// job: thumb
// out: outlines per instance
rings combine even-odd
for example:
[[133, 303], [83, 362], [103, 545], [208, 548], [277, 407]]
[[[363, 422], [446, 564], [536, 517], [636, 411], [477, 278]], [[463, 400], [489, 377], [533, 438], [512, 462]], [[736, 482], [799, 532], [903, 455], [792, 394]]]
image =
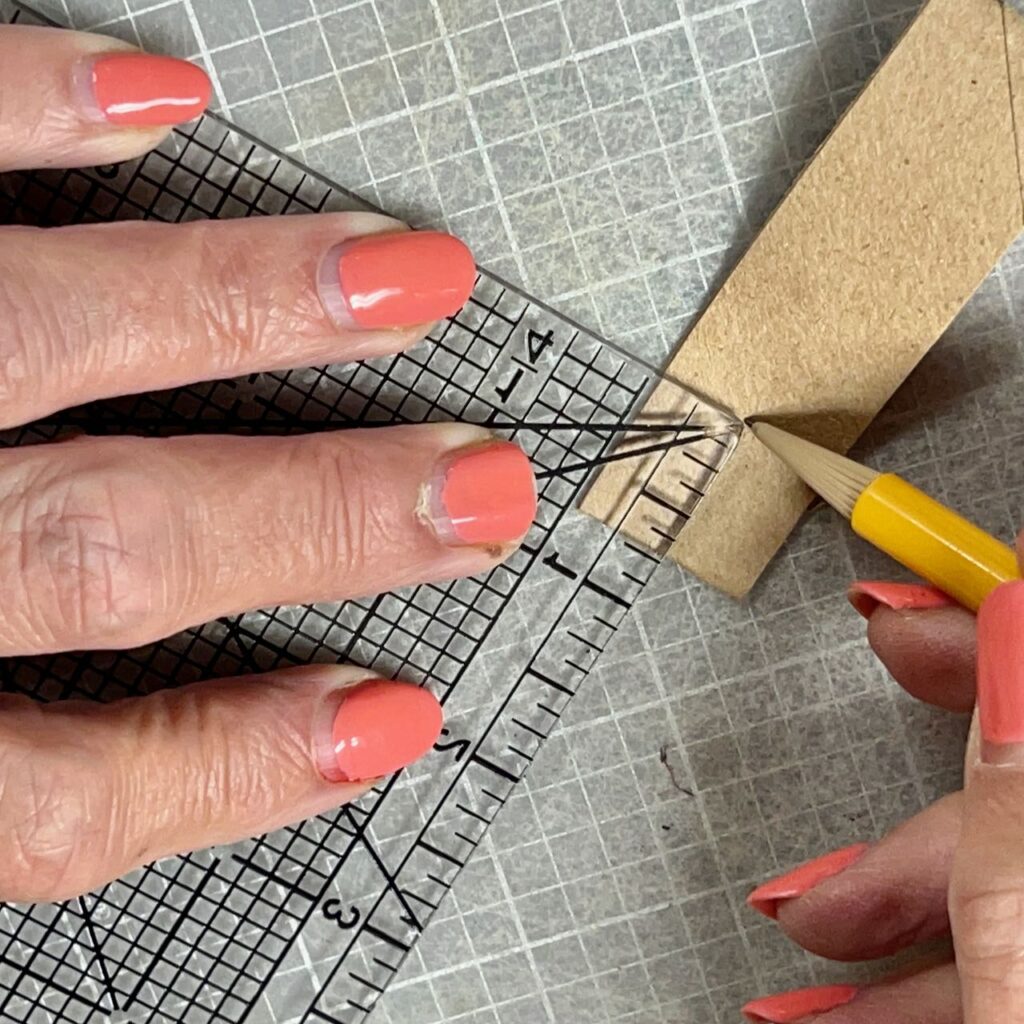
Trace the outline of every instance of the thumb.
[[56, 900], [75, 896], [156, 858], [250, 837], [323, 813], [365, 793], [378, 778], [404, 767], [431, 748], [441, 727], [441, 709], [432, 694], [416, 686], [368, 678], [365, 669], [320, 665], [250, 677], [205, 682], [103, 705], [86, 702], [59, 702], [42, 706], [24, 698], [0, 696], [0, 901]]
[[964, 1024], [1024, 1024], [1024, 581], [1002, 585], [986, 601], [978, 613], [978, 713], [968, 748], [962, 834], [955, 858], [949, 897], [951, 921], [964, 1001]]

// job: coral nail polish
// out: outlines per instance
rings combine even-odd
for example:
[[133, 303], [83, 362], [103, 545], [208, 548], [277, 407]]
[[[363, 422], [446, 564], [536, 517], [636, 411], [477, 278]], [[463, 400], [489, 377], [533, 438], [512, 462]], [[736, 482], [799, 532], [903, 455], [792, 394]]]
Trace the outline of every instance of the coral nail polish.
[[135, 52], [117, 52], [103, 55], [86, 61], [76, 70], [77, 88], [87, 112], [96, 119], [127, 126], [157, 126], [182, 124], [199, 116], [209, 103], [211, 92], [210, 79], [202, 68], [186, 60]]
[[321, 263], [318, 280], [321, 299], [328, 313], [340, 326], [350, 329], [382, 329], [426, 324], [454, 314], [467, 302], [476, 280], [476, 267], [469, 249], [458, 239], [442, 232], [404, 231], [364, 236], [333, 246]]
[[802, 865], [784, 875], [765, 883], [750, 893], [746, 901], [751, 908], [772, 919], [777, 919], [779, 905], [788, 900], [800, 897], [824, 881], [839, 874], [860, 859], [870, 847], [867, 843], [861, 843], [837, 850]]
[[412, 763], [429, 751], [439, 736], [443, 719], [442, 707], [429, 691], [411, 684], [382, 680], [370, 680], [343, 691], [331, 725], [330, 764], [325, 764], [325, 773], [334, 781], [353, 782], [366, 781], [390, 774]]
[[859, 991], [854, 987], [846, 985], [831, 985], [793, 991], [752, 1001], [741, 1009], [745, 1019], [753, 1024], [790, 1024], [816, 1014], [826, 1013], [851, 1002]]
[[445, 543], [453, 546], [506, 544], [517, 540], [527, 532], [535, 516], [537, 504], [535, 479], [529, 459], [517, 445], [502, 440], [469, 447], [456, 452], [444, 460], [427, 488], [420, 511]]
[[1016, 581], [999, 586], [982, 604], [977, 616], [977, 670], [979, 719], [982, 738], [982, 758], [987, 761], [1020, 762], [1021, 752], [1019, 747], [1013, 747], [994, 758], [992, 747], [1024, 744], [1024, 646], [1021, 641], [1024, 633], [1024, 581]]
[[881, 581], [857, 581], [848, 589], [848, 599], [855, 609], [866, 619], [870, 619], [873, 613], [880, 605], [893, 610], [924, 610], [943, 607], [953, 607], [956, 603], [949, 596], [936, 588], [923, 584], [909, 584]]

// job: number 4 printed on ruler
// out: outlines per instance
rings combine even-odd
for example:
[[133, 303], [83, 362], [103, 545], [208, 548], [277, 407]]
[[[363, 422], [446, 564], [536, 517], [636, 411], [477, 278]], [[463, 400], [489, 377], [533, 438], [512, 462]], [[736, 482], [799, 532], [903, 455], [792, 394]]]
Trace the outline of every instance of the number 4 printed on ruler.
[[514, 353], [510, 359], [516, 365], [505, 385], [495, 386], [495, 391], [502, 403], [508, 404], [523, 379], [526, 372], [537, 374], [537, 365], [546, 350], [554, 345], [553, 329], [549, 329], [543, 333], [532, 328], [528, 328], [525, 346], [527, 359], [525, 361]]

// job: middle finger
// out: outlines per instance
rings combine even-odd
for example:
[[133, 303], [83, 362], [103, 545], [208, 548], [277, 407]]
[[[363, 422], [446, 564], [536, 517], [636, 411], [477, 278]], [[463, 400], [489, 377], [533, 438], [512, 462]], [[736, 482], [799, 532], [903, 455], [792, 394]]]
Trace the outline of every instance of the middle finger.
[[196, 381], [398, 353], [424, 336], [430, 323], [456, 312], [467, 300], [477, 276], [471, 254], [460, 240], [435, 232], [413, 232], [388, 217], [365, 213], [336, 213], [311, 216], [260, 217], [173, 224], [120, 222], [50, 229], [11, 227], [0, 232], [0, 428], [22, 424], [59, 409], [101, 398], [166, 388]]
[[0, 626], [0, 656], [74, 649], [132, 647], [219, 616], [258, 607], [350, 598], [421, 582], [480, 573], [505, 558], [530, 527], [537, 503], [530, 461], [519, 448], [469, 424], [444, 423], [286, 437], [83, 438], [64, 443], [9, 450], [0, 456], [0, 589], [5, 594]]

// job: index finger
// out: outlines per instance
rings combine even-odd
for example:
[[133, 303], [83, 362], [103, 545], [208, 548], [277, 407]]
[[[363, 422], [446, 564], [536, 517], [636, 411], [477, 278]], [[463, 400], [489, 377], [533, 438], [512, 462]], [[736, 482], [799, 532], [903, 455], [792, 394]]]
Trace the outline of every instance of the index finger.
[[54, 166], [69, 167], [114, 163], [146, 153], [163, 139], [170, 127], [198, 117], [208, 104], [212, 85], [203, 69], [187, 61], [143, 53], [117, 40], [93, 34], [32, 26], [0, 26], [0, 171]]

